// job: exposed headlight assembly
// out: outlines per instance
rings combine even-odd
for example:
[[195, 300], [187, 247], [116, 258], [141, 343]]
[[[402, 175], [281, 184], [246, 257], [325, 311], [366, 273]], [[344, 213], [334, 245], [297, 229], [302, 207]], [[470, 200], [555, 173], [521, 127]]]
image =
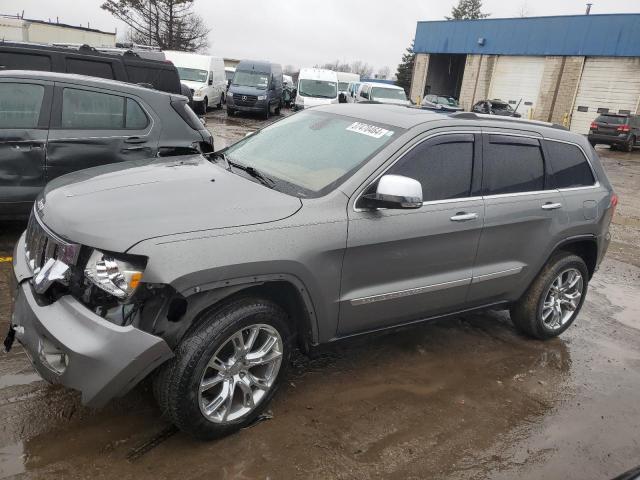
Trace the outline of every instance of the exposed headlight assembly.
[[266, 100], [267, 98], [267, 96], [265, 95], [261, 95], [256, 98], [259, 100]]
[[85, 277], [98, 287], [107, 292], [122, 300], [129, 298], [134, 292], [141, 280], [144, 269], [144, 264], [137, 258], [128, 258], [125, 261], [121, 255], [117, 258], [110, 254], [102, 252], [98, 250], [93, 250], [84, 271]]

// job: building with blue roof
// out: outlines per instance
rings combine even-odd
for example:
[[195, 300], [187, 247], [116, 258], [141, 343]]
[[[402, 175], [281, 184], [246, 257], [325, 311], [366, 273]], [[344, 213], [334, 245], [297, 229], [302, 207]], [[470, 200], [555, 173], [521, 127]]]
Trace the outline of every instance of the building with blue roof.
[[565, 124], [578, 133], [588, 133], [590, 123], [601, 113], [640, 113], [640, 14], [611, 14], [607, 15], [590, 15], [417, 22], [414, 50], [416, 54], [410, 97], [419, 102], [425, 95], [434, 94], [459, 98], [461, 104], [467, 111], [484, 100], [499, 99], [509, 104], [525, 117]]

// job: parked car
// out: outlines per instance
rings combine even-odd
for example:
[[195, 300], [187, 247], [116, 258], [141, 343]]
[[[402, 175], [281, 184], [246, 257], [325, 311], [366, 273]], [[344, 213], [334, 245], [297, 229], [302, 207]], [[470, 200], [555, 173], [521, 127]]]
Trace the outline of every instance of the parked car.
[[16, 43], [0, 41], [0, 70], [25, 70], [46, 71], [64, 73], [71, 73], [121, 81], [136, 84], [150, 85], [159, 90], [171, 93], [181, 93], [180, 80], [175, 66], [167, 62], [142, 58], [135, 52], [114, 53], [110, 54], [103, 53], [90, 46], [84, 45], [79, 47], [63, 46], [56, 47], [29, 43]]
[[628, 152], [633, 151], [634, 146], [640, 145], [640, 116], [631, 114], [621, 114], [607, 113], [599, 116], [591, 124], [588, 136], [589, 143], [593, 146], [600, 144], [610, 145], [613, 149], [619, 147]]
[[360, 75], [354, 73], [342, 72], [337, 72], [338, 81], [339, 101], [341, 103], [347, 103], [348, 89], [351, 82], [360, 82]]
[[421, 102], [421, 106], [425, 108], [450, 112], [454, 112], [463, 110], [456, 99], [450, 96], [431, 94], [427, 94]]
[[251, 112], [262, 113], [267, 120], [272, 113], [279, 115], [282, 105], [283, 76], [281, 65], [264, 61], [242, 60], [238, 65], [227, 95], [227, 114], [232, 115], [238, 112]]
[[215, 438], [251, 424], [264, 410], [284, 379], [294, 345], [304, 349], [343, 338], [486, 308], [509, 308], [516, 328], [535, 339], [548, 339], [560, 335], [576, 320], [585, 299], [588, 282], [604, 256], [610, 240], [609, 225], [618, 201], [595, 152], [583, 136], [539, 123], [490, 119], [465, 113], [447, 115], [394, 105], [324, 105], [288, 117], [207, 158], [199, 155], [98, 167], [54, 180], [38, 198], [27, 229], [18, 242], [12, 263], [18, 286], [11, 329], [5, 344], [10, 347], [15, 335], [44, 379], [80, 390], [85, 404], [99, 407], [151, 374], [160, 409], [180, 428], [199, 438]]
[[476, 103], [472, 108], [472, 112], [477, 113], [504, 116], [508, 116], [517, 118], [521, 118], [521, 114], [516, 112], [511, 106], [510, 104], [501, 100], [483, 100]]
[[365, 82], [360, 86], [357, 101], [360, 102], [373, 102], [400, 105], [411, 105], [411, 102], [409, 101], [403, 88], [397, 86], [384, 83], [372, 82]]
[[207, 111], [208, 107], [214, 105], [219, 109], [224, 102], [227, 83], [223, 59], [205, 55], [179, 51], [164, 51], [165, 57], [176, 66], [181, 81], [191, 89], [193, 97], [192, 101], [196, 109], [203, 114]]
[[186, 104], [186, 98], [121, 82], [68, 74], [26, 71], [1, 71], [0, 76], [0, 218], [5, 219], [28, 214], [37, 195], [48, 181], [66, 173], [94, 166], [156, 156], [213, 151], [213, 138]]
[[307, 108], [335, 103], [339, 103], [338, 88], [338, 78], [336, 72], [327, 69], [311, 68], [302, 68], [299, 73], [297, 93], [294, 104], [294, 109], [299, 110]]

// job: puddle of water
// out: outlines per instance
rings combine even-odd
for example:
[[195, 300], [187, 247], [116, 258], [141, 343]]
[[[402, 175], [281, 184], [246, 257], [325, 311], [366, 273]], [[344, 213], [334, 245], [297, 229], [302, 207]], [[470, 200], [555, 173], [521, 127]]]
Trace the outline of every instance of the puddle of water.
[[40, 376], [37, 373], [33, 372], [32, 373], [20, 374], [14, 374], [4, 375], [0, 377], [0, 388], [4, 388], [21, 385], [27, 385], [42, 380]]
[[24, 444], [20, 440], [20, 442], [0, 448], [0, 479], [8, 478], [25, 472], [25, 461]]
[[630, 327], [640, 330], [640, 302], [637, 300], [640, 295], [640, 288], [632, 285], [623, 285], [606, 282], [598, 282], [597, 289], [600, 293], [604, 295], [614, 308], [612, 315], [619, 322]]

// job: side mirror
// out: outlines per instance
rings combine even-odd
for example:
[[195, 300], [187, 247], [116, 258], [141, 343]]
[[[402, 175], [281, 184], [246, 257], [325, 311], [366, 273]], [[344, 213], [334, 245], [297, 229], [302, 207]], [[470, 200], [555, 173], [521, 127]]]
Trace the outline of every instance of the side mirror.
[[211, 78], [209, 78], [207, 83], [208, 83], [209, 86], [213, 85], [213, 79]]
[[339, 103], [345, 103], [347, 102], [345, 92], [344, 94], [343, 92], [339, 94]]
[[378, 182], [376, 193], [366, 194], [362, 196], [359, 207], [370, 209], [384, 208], [391, 209], [413, 209], [420, 208], [423, 203], [422, 187], [421, 183], [414, 179], [402, 175], [383, 175]]

